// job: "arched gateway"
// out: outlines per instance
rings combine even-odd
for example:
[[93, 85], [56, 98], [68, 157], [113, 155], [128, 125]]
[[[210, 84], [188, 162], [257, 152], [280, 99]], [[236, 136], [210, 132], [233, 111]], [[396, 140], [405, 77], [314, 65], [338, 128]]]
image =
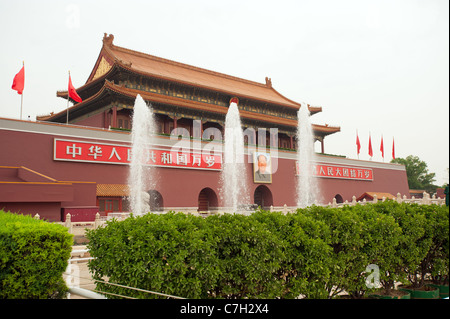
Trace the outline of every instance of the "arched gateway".
[[198, 211], [208, 211], [212, 210], [217, 209], [218, 205], [218, 201], [216, 193], [210, 188], [205, 188], [200, 191], [198, 199]]
[[148, 192], [150, 196], [149, 201], [150, 211], [163, 211], [164, 209], [163, 198], [161, 194], [158, 191], [154, 190], [149, 190]]
[[272, 193], [269, 188], [265, 185], [260, 185], [255, 189], [254, 196], [254, 203], [262, 208], [267, 208], [273, 205], [273, 200]]

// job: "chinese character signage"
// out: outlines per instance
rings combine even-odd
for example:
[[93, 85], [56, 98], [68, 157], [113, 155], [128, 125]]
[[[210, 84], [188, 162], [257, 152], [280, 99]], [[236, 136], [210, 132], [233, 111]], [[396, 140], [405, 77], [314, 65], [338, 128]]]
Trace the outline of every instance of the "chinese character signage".
[[[358, 180], [362, 180], [373, 181], [373, 170], [369, 168], [344, 166], [332, 165], [316, 163], [312, 165], [312, 171], [314, 176], [328, 178], [349, 179]], [[296, 165], [296, 173], [298, 176], [299, 168], [299, 164], [297, 160]]]
[[[91, 143], [84, 141], [54, 139], [54, 160], [112, 164], [121, 164], [126, 165], [131, 163], [131, 146], [108, 144], [95, 142]], [[221, 170], [222, 160], [221, 155], [191, 151], [182, 150], [178, 151], [151, 148], [148, 152], [146, 164], [152, 166], [182, 168], [212, 170]]]

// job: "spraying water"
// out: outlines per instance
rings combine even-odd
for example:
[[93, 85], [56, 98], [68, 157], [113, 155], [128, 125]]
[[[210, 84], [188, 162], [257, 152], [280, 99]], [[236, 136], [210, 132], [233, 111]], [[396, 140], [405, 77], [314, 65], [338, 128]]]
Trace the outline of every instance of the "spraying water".
[[298, 207], [303, 208], [314, 204], [318, 196], [318, 190], [317, 179], [313, 177], [312, 166], [315, 157], [314, 146], [314, 139], [312, 127], [310, 120], [310, 113], [306, 103], [302, 102], [298, 113], [297, 142], [298, 146], [297, 155], [297, 159], [299, 166], [299, 173], [297, 185], [297, 203]]
[[222, 191], [224, 202], [224, 206], [230, 209], [234, 212], [238, 211], [239, 206], [244, 204], [248, 201], [246, 193], [247, 195], [246, 179], [247, 179], [245, 163], [244, 143], [244, 139], [238, 107], [236, 103], [232, 101], [228, 110], [225, 121], [224, 161], [221, 178], [222, 186]]
[[147, 191], [154, 188], [153, 168], [147, 165], [150, 145], [152, 144], [152, 133], [155, 127], [153, 113], [150, 106], [146, 104], [142, 97], [138, 94], [135, 101], [132, 120], [132, 130], [131, 135], [132, 139], [131, 160], [128, 181], [130, 192], [129, 200], [132, 212], [137, 215], [146, 213], [150, 211], [149, 201], [150, 197]]

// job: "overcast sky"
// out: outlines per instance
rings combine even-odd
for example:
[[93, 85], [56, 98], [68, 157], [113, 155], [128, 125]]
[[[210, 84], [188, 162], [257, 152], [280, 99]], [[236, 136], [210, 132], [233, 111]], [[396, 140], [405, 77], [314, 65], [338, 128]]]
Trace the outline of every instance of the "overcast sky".
[[20, 118], [20, 97], [11, 87], [14, 76], [26, 61], [23, 119], [66, 109], [66, 100], [56, 97], [56, 90], [66, 90], [69, 69], [75, 88], [86, 82], [101, 49], [103, 33], [113, 33], [116, 45], [219, 72], [263, 83], [266, 76], [271, 77], [274, 88], [289, 99], [323, 107], [323, 112], [312, 116], [312, 123], [339, 126], [342, 131], [325, 138], [325, 152], [357, 158], [355, 141], [357, 129], [362, 146], [360, 159], [368, 160], [368, 138], [371, 133], [374, 152], [373, 161], [383, 161], [379, 150], [381, 135], [385, 136], [385, 163], [391, 160], [392, 139], [395, 138], [396, 157], [415, 155], [428, 164], [429, 171], [437, 174], [436, 184], [448, 183], [449, 153], [449, 0], [365, 0], [229, 1], [198, 0], [180, 1], [114, 1], [43, 1], [0, 0], [0, 117]]

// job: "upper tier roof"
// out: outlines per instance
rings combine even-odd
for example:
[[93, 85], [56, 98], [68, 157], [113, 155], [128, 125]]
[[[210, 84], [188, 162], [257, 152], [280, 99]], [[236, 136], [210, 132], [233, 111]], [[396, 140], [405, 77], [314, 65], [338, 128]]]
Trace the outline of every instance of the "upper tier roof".
[[146, 76], [158, 78], [165, 80], [230, 94], [235, 96], [267, 102], [298, 109], [301, 104], [293, 101], [285, 97], [279, 93], [272, 87], [271, 81], [268, 77], [265, 84], [251, 81], [181, 63], [147, 54], [120, 47], [113, 44], [114, 37], [111, 33], [108, 37], [105, 32], [103, 40], [103, 46], [97, 62], [86, 83], [87, 84], [96, 79], [97, 70], [103, 58], [110, 63], [117, 61], [131, 70]]
[[[207, 110], [213, 112], [226, 114], [227, 108], [203, 103], [198, 104], [190, 100], [178, 99], [160, 94], [154, 94], [145, 91], [131, 89], [113, 83], [115, 75], [124, 72], [138, 75], [171, 83], [178, 83], [185, 86], [203, 89], [242, 99], [246, 99], [271, 104], [266, 107], [280, 106], [298, 110], [302, 105], [279, 94], [272, 86], [271, 80], [267, 77], [265, 84], [247, 80], [185, 64], [120, 47], [113, 44], [114, 36], [105, 34], [103, 40], [103, 45], [93, 69], [85, 84], [76, 90], [83, 99], [83, 103], [76, 103], [70, 108], [71, 114], [85, 110], [97, 100], [103, 98], [106, 91], [114, 92], [126, 96], [135, 96], [140, 93], [150, 102], [157, 102], [181, 105], [188, 108]], [[297, 121], [241, 110], [242, 116], [254, 119], [296, 127]], [[340, 131], [340, 127], [332, 127], [315, 125], [315, 131], [328, 135]], [[62, 118], [65, 111], [43, 117], [39, 119], [53, 121]], [[307, 105], [311, 115], [322, 111], [322, 107]], [[68, 98], [67, 91], [59, 91], [56, 96]]]

